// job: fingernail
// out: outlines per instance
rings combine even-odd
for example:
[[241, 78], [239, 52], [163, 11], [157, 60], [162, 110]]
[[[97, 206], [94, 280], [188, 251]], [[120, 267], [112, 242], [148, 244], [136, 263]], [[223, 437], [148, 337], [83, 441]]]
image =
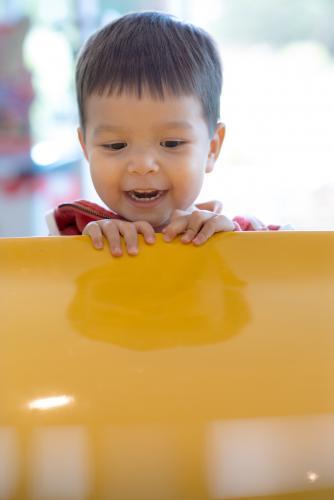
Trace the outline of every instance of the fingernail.
[[181, 237], [181, 241], [185, 242], [189, 242], [191, 238], [190, 237], [189, 235], [185, 235]]
[[150, 243], [154, 243], [155, 242], [155, 238], [153, 237], [148, 237], [147, 242]]
[[171, 237], [167, 234], [165, 234], [163, 239], [167, 242], [171, 240]]
[[114, 256], [118, 256], [122, 255], [122, 250], [119, 248], [114, 248], [116, 249], [112, 249], [112, 253]]
[[129, 249], [129, 253], [132, 255], [137, 255], [138, 253], [138, 249], [135, 247], [130, 247]]
[[104, 248], [103, 247], [103, 243], [100, 241], [96, 241], [94, 244], [95, 248], [100, 249]]
[[198, 244], [202, 243], [203, 242], [203, 238], [199, 236], [197, 236], [193, 241], [193, 243]]

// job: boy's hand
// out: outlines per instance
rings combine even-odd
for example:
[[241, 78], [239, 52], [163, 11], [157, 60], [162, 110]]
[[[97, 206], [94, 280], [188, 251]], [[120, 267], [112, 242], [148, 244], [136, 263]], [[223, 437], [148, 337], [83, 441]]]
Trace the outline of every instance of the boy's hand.
[[234, 231], [235, 227], [234, 223], [224, 215], [202, 210], [195, 210], [190, 214], [180, 215], [173, 218], [169, 225], [163, 228], [164, 240], [168, 242], [173, 240], [178, 234], [182, 234], [181, 241], [184, 243], [188, 243], [192, 242], [196, 245], [200, 245], [206, 242], [214, 233], [224, 231]]
[[223, 206], [221, 202], [217, 200], [211, 200], [211, 201], [199, 203], [194, 206], [200, 210], [204, 210], [216, 213], [216, 214], [220, 214], [222, 210], [222, 206]]
[[103, 236], [105, 236], [109, 243], [111, 254], [116, 257], [118, 256], [122, 256], [121, 236], [123, 236], [126, 244], [128, 254], [133, 255], [138, 255], [138, 233], [143, 234], [146, 243], [151, 244], [155, 243], [155, 233], [153, 227], [147, 221], [141, 221], [131, 222], [115, 219], [105, 219], [91, 222], [86, 225], [82, 233], [84, 235], [89, 235], [92, 241], [93, 245], [96, 249], [102, 249], [104, 245]]

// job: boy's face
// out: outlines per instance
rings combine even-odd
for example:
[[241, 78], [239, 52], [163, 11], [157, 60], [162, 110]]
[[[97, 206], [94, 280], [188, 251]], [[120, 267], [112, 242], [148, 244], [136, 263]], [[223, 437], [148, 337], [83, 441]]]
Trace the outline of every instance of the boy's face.
[[195, 96], [185, 96], [179, 97], [167, 95], [164, 100], [156, 100], [147, 92], [139, 99], [133, 94], [124, 93], [119, 96], [113, 94], [100, 96], [93, 94], [87, 98], [85, 107], [86, 123], [86, 135], [79, 129], [79, 138], [89, 164], [93, 183], [98, 194], [108, 207], [130, 221], [145, 220], [153, 226], [158, 226], [168, 223], [175, 208], [185, 210], [191, 207], [201, 189], [205, 173], [211, 171], [218, 156], [224, 137], [224, 125], [218, 124], [214, 136], [210, 139], [207, 125], [203, 117], [201, 105]]

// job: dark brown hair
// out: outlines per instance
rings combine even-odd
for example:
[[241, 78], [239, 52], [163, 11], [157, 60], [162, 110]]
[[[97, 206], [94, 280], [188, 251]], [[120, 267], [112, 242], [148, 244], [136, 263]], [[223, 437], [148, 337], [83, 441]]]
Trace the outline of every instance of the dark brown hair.
[[153, 97], [163, 99], [166, 91], [178, 96], [185, 95], [193, 95], [199, 98], [210, 135], [214, 132], [219, 117], [220, 99], [222, 84], [222, 68], [219, 53], [214, 41], [206, 31], [189, 23], [181, 21], [169, 14], [158, 12], [139, 12], [125, 15], [107, 25], [92, 35], [84, 45], [79, 55], [76, 68], [76, 88], [81, 127], [85, 130], [85, 100], [92, 94], [115, 93], [119, 95], [124, 91], [133, 92], [140, 98], [144, 88], [147, 88]]

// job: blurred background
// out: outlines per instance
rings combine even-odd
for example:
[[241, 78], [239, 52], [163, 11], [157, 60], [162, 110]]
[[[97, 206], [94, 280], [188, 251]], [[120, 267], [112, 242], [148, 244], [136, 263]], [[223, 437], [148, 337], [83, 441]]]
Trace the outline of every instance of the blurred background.
[[78, 122], [74, 86], [74, 67], [79, 48], [91, 33], [122, 14], [136, 10], [157, 10], [169, 12], [201, 26], [214, 36], [220, 47], [224, 68], [224, 85], [221, 106], [221, 117], [226, 125], [227, 133], [222, 152], [214, 172], [208, 175], [199, 200], [221, 199], [226, 216], [253, 214], [267, 224], [291, 224], [299, 230], [334, 230], [334, 0], [171, 0], [56, 0], [0, 0], [0, 237], [48, 235], [44, 213], [62, 202], [82, 198], [101, 203], [90, 182], [87, 165], [83, 159], [77, 139], [76, 130]]

